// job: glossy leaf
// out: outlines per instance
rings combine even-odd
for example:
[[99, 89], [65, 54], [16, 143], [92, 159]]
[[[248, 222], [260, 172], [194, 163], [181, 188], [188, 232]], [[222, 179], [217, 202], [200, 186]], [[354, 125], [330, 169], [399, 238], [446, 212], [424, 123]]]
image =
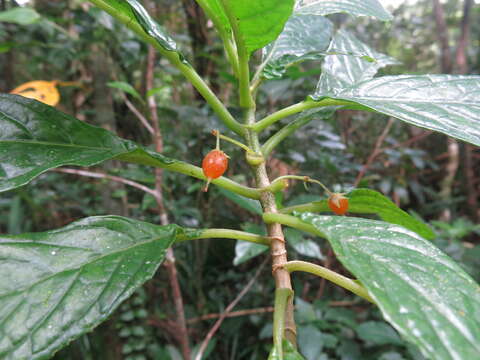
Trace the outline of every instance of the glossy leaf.
[[[385, 76], [365, 81], [348, 88], [334, 88], [327, 97], [335, 99], [347, 100], [372, 110], [395, 117], [410, 124], [439, 132], [458, 139], [480, 146], [480, 76], [444, 75], [401, 75], [397, 76]], [[323, 97], [321, 93], [317, 93], [313, 96], [318, 99]]]
[[387, 10], [386, 11], [378, 0], [303, 0], [299, 0], [294, 13], [321, 15], [326, 15], [336, 13], [347, 13], [354, 16], [371, 16], [383, 21], [387, 21], [393, 18]]
[[273, 346], [268, 358], [268, 360], [305, 360], [305, 359], [288, 340], [284, 340], [283, 345], [283, 354], [279, 354], [275, 346]]
[[197, 1], [202, 8], [204, 9], [205, 13], [212, 17], [212, 20], [215, 25], [222, 28], [217, 30], [226, 33], [231, 33], [231, 26], [222, 4], [221, 5], [221, 0], [203, 0], [200, 2]]
[[327, 19], [321, 16], [299, 14], [291, 16], [287, 22], [282, 32], [276, 40], [268, 45], [262, 50], [263, 62], [267, 62], [263, 72], [263, 76], [268, 79], [280, 78], [285, 72], [287, 67], [295, 63], [306, 60], [312, 60], [319, 59], [324, 56], [329, 46], [332, 37], [333, 29], [333, 24]]
[[267, 45], [278, 37], [291, 14], [293, 10], [294, 0], [244, 0], [240, 1], [234, 0], [227, 0], [233, 16], [236, 19], [240, 37], [246, 49], [248, 54]]
[[141, 28], [145, 34], [154, 39], [161, 47], [167, 51], [175, 52], [184, 63], [187, 63], [183, 55], [178, 48], [176, 43], [168, 34], [148, 13], [138, 0], [91, 0], [89, 1], [105, 10], [111, 15], [124, 23], [138, 33], [139, 28]]
[[136, 156], [142, 159], [171, 164], [177, 162], [161, 155], [148, 152], [135, 143], [120, 138], [104, 129], [89, 125], [40, 102], [16, 95], [0, 94], [0, 191], [4, 191], [24, 185], [40, 174], [50, 169], [64, 165], [91, 166], [118, 156], [125, 155]]
[[398, 61], [386, 55], [377, 52], [356, 38], [346, 30], [340, 30], [335, 34], [328, 52], [331, 55], [327, 55], [322, 65], [322, 72], [315, 92], [316, 96], [340, 89], [349, 87], [363, 81], [373, 78], [379, 69], [388, 65], [398, 64]]
[[299, 214], [301, 220], [312, 225], [328, 239], [338, 258], [348, 270], [358, 278], [382, 311], [383, 315], [405, 339], [417, 345], [426, 357], [438, 360], [449, 359], [474, 359], [480, 352], [480, 288], [462, 268], [428, 241], [414, 233], [399, 226], [373, 220], [354, 218], [316, 215], [311, 213]]
[[166, 249], [172, 245], [180, 228], [174, 225], [160, 226], [116, 216], [89, 217], [60, 229], [44, 232], [0, 237], [0, 251], [2, 259], [0, 263], [0, 358], [5, 360], [44, 359], [80, 335], [89, 331], [109, 316], [118, 305], [147, 280], [151, 278], [165, 257]]
[[15, 7], [15, 8], [8, 10], [0, 12], [0, 22], [4, 22], [15, 23], [21, 25], [27, 25], [32, 24], [40, 20], [41, 17], [34, 9], [30, 8]]

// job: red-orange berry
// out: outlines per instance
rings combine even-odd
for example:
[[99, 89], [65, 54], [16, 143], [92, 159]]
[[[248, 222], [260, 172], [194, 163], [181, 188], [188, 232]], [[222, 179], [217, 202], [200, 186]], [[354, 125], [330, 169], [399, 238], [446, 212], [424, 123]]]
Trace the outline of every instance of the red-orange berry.
[[332, 211], [333, 212], [338, 215], [343, 215], [347, 212], [348, 208], [348, 198], [344, 197], [343, 194], [339, 193], [332, 193], [329, 198], [328, 201], [328, 205], [329, 207]]
[[219, 177], [223, 175], [228, 167], [228, 158], [226, 154], [222, 151], [217, 149], [214, 149], [207, 154], [204, 158], [202, 162], [202, 167], [204, 175], [207, 177], [207, 184], [203, 191], [208, 191], [208, 186], [211, 180]]

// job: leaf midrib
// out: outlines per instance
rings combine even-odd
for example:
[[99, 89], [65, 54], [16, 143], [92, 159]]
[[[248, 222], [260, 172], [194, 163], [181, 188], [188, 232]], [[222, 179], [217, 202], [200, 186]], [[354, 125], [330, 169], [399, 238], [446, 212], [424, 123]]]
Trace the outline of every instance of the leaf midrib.
[[[0, 144], [5, 143], [17, 143], [28, 144], [46, 146], [54, 146], [67, 147], [80, 148], [94, 150], [104, 150], [117, 151], [117, 149], [116, 148], [106, 147], [99, 147], [82, 145], [74, 144], [61, 143], [51, 142], [42, 141], [28, 140], [0, 140]], [[129, 152], [125, 149], [124, 153], [125, 152]]]

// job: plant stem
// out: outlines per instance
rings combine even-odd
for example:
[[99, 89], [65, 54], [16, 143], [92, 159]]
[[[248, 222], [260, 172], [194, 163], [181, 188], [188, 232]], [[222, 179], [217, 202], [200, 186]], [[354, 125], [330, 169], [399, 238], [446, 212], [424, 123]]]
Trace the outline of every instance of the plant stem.
[[283, 336], [285, 328], [285, 318], [289, 301], [290, 299], [290, 303], [293, 295], [293, 290], [286, 288], [277, 288], [275, 292], [274, 312], [273, 327], [273, 336], [274, 346], [276, 350], [279, 360], [283, 360]]
[[263, 214], [263, 220], [268, 224], [277, 223], [289, 226], [321, 237], [326, 238], [324, 234], [313, 226], [302, 221], [296, 217], [290, 215], [275, 213], [267, 213], [267, 212]]
[[225, 30], [223, 25], [220, 19], [214, 11], [210, 8], [209, 1], [205, 0], [196, 0], [196, 1], [207, 15], [212, 21], [222, 40], [225, 50], [228, 59], [232, 67], [234, 75], [238, 78], [239, 67], [239, 63], [238, 56], [236, 50], [235, 45], [229, 33]]
[[361, 285], [357, 282], [351, 279], [341, 275], [331, 270], [321, 266], [307, 262], [301, 261], [288, 261], [284, 266], [290, 273], [296, 271], [301, 271], [310, 273], [316, 275], [332, 282], [350, 291], [372, 303], [376, 303], [369, 295], [366, 289]]
[[112, 4], [105, 0], [88, 0], [105, 11], [113, 17], [124, 24], [139, 36], [144, 41], [152, 45], [160, 54], [168, 59], [172, 65], [176, 67], [192, 84], [196, 89], [204, 98], [224, 124], [231, 130], [240, 135], [244, 133], [242, 125], [238, 123], [227, 109], [193, 68], [190, 64], [183, 63], [177, 52], [167, 50], [160, 45], [155, 39], [146, 33], [137, 21], [132, 21], [132, 18], [116, 9]]
[[251, 149], [246, 145], [236, 140], [224, 135], [220, 134], [221, 133], [217, 130], [212, 130], [212, 134], [217, 137], [224, 140], [229, 142], [243, 149], [247, 152], [254, 153], [252, 149]]
[[255, 106], [250, 91], [250, 86], [249, 63], [248, 64], [249, 56], [243, 38], [238, 25], [238, 20], [235, 16], [230, 6], [230, 0], [220, 0], [223, 6], [230, 23], [236, 44], [239, 64], [238, 65], [239, 93], [239, 101], [240, 107], [247, 109]]
[[266, 159], [274, 148], [282, 141], [296, 131], [296, 130], [305, 125], [315, 118], [312, 116], [303, 116], [305, 117], [300, 117], [291, 122], [275, 133], [262, 145], [261, 150]]
[[[157, 158], [158, 156], [155, 152], [142, 150], [139, 149], [129, 153], [123, 154], [115, 158], [119, 160], [162, 168], [172, 171], [180, 173], [206, 181], [208, 179], [203, 175], [203, 170], [199, 167], [180, 161], [167, 162]], [[240, 195], [254, 199], [259, 200], [261, 196], [261, 189], [252, 188], [242, 185], [222, 176], [222, 177], [212, 180], [211, 183], [227, 189]]]
[[280, 120], [284, 118], [306, 110], [318, 107], [321, 107], [337, 105], [346, 105], [349, 103], [342, 100], [328, 99], [324, 99], [320, 101], [306, 100], [301, 102], [287, 107], [267, 116], [250, 127], [256, 132], [260, 132], [269, 126]]
[[220, 229], [213, 228], [209, 229], [189, 229], [184, 233], [180, 233], [176, 238], [176, 243], [191, 240], [214, 238], [221, 238], [242, 240], [263, 245], [269, 246], [271, 242], [271, 238], [267, 237], [242, 231], [229, 229]]

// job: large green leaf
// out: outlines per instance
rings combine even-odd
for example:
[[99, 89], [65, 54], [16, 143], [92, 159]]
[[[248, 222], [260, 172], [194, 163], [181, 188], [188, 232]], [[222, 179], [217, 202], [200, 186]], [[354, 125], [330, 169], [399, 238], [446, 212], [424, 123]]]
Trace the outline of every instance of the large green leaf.
[[326, 15], [336, 13], [347, 13], [356, 16], [372, 16], [384, 21], [391, 20], [393, 17], [389, 12], [385, 10], [378, 0], [303, 0], [299, 0], [294, 13], [321, 15]]
[[388, 65], [398, 64], [398, 61], [393, 58], [375, 51], [360, 41], [347, 31], [343, 30], [338, 30], [332, 41], [329, 51], [330, 55], [326, 56], [322, 66], [322, 71], [315, 94], [324, 94], [335, 90], [349, 87], [363, 81], [373, 78], [379, 69]]
[[303, 213], [298, 216], [303, 221], [312, 225], [329, 240], [338, 258], [350, 272], [354, 274], [368, 290], [385, 317], [405, 339], [419, 346], [423, 354], [428, 358], [439, 360], [462, 359], [476, 359], [480, 353], [480, 288], [462, 268], [428, 241], [414, 233], [399, 226], [373, 220], [330, 216], [321, 216], [310, 213]]
[[293, 10], [294, 0], [223, 0], [228, 2], [233, 16], [237, 22], [238, 30], [248, 54], [263, 47], [278, 37], [291, 14]]
[[[153, 156], [134, 143], [120, 138], [104, 129], [89, 125], [40, 102], [16, 95], [0, 94], [0, 192], [24, 185], [40, 174], [52, 168], [65, 165], [91, 166], [120, 155], [136, 152], [148, 158]], [[155, 153], [155, 159], [166, 164], [176, 162]]]
[[73, 223], [63, 228], [42, 233], [29, 233], [20, 235], [0, 237], [0, 358], [6, 360], [45, 359], [79, 335], [89, 331], [109, 316], [118, 305], [147, 280], [151, 278], [165, 257], [166, 249], [171, 246], [181, 229], [177, 225], [159, 226], [120, 217], [106, 216], [87, 218]]
[[231, 26], [222, 4], [221, 5], [221, 0], [196, 0], [197, 2], [204, 10], [212, 20], [217, 27], [221, 27], [221, 29], [218, 29], [220, 32], [231, 33]]
[[0, 12], [0, 22], [6, 22], [15, 23], [21, 25], [27, 25], [32, 24], [39, 21], [41, 17], [34, 9], [30, 8], [15, 7], [15, 8], [8, 10]]
[[120, 20], [126, 25], [140, 35], [147, 36], [154, 39], [161, 47], [167, 51], [175, 52], [184, 63], [187, 63], [183, 55], [178, 48], [176, 43], [168, 34], [148, 13], [138, 0], [91, 0], [89, 1], [98, 6], [116, 18]]
[[397, 76], [385, 76], [365, 81], [348, 88], [332, 89], [330, 94], [315, 93], [314, 98], [319, 99], [325, 97], [350, 101], [361, 105], [365, 107], [397, 118], [413, 125], [440, 132], [476, 145], [480, 145], [480, 76], [444, 75], [401, 75]]
[[325, 53], [329, 46], [332, 37], [333, 29], [333, 24], [327, 19], [321, 16], [311, 15], [300, 15], [292, 15], [287, 22], [281, 34], [274, 42], [269, 44], [262, 50], [263, 62], [267, 62], [263, 72], [263, 76], [268, 79], [281, 78], [287, 67], [295, 63], [306, 60], [313, 60], [321, 58]]

